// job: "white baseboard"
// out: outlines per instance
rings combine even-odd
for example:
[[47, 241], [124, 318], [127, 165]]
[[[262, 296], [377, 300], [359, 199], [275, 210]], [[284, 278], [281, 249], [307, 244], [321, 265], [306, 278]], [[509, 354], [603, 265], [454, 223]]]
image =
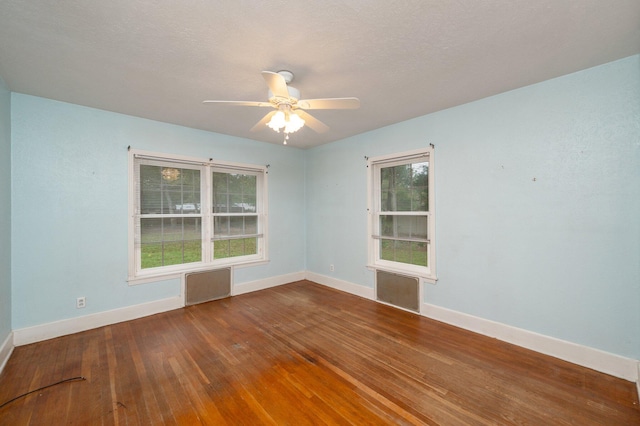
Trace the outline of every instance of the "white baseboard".
[[10, 332], [4, 341], [0, 346], [0, 372], [1, 374], [12, 353], [14, 348], [13, 332]]
[[331, 277], [328, 276], [307, 271], [305, 276], [307, 280], [317, 283], [342, 291], [358, 296], [372, 300], [374, 300], [374, 289]]
[[299, 272], [293, 273], [267, 278], [253, 281], [239, 284], [234, 284], [232, 288], [232, 294], [233, 296], [261, 290], [305, 279], [305, 274], [304, 270]]
[[640, 401], [640, 361], [637, 361], [637, 378], [636, 380], [637, 394]]
[[543, 335], [537, 333], [455, 311], [429, 304], [423, 304], [421, 313], [427, 317], [529, 349], [548, 355], [585, 367], [627, 380], [638, 383], [640, 372], [639, 361], [578, 344]]
[[180, 308], [184, 306], [184, 302], [181, 296], [170, 298], [92, 314], [19, 329], [13, 331], [14, 336], [13, 339], [16, 346], [24, 345], [66, 335], [88, 330], [125, 321], [131, 320], [167, 311]]
[[[179, 296], [122, 308], [97, 313], [14, 330], [12, 334], [13, 340], [9, 347], [24, 345], [100, 327], [143, 317], [184, 307], [184, 290]], [[304, 279], [305, 271], [262, 279], [233, 286], [233, 295], [237, 295], [268, 288]], [[0, 350], [0, 362], [3, 354]]]

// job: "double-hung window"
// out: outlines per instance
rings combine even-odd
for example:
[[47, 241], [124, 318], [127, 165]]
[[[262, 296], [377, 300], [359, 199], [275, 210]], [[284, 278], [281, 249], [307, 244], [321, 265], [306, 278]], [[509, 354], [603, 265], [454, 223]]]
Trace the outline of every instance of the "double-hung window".
[[435, 282], [435, 227], [433, 177], [434, 173], [433, 162], [433, 147], [421, 150], [373, 158], [369, 159], [369, 262], [370, 267], [419, 276], [428, 281]]
[[130, 242], [129, 277], [130, 281], [205, 269], [212, 266], [249, 264], [267, 260], [266, 239], [266, 167], [251, 165], [226, 163], [137, 151], [130, 151]]

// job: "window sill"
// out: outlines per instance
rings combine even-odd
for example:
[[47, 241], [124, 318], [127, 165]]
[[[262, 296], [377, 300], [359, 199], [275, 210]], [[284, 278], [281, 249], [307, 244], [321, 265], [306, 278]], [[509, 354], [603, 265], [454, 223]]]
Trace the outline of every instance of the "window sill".
[[267, 264], [269, 263], [269, 259], [262, 259], [256, 260], [235, 263], [199, 265], [198, 267], [189, 268], [177, 271], [163, 272], [158, 272], [151, 274], [142, 274], [132, 277], [128, 277], [127, 281], [129, 286], [133, 286], [143, 284], [182, 278], [184, 274], [218, 269], [231, 268], [240, 268], [256, 266]]
[[142, 275], [133, 277], [129, 277], [127, 280], [129, 286], [133, 286], [152, 282], [156, 282], [169, 280], [179, 278], [186, 272], [191, 272], [191, 270], [187, 271], [156, 274], [150, 275]]
[[436, 284], [438, 280], [436, 276], [426, 274], [411, 270], [404, 269], [378, 265], [374, 265], [368, 264], [367, 268], [372, 271], [381, 270], [402, 275], [409, 276], [418, 277], [421, 282], [432, 284]]

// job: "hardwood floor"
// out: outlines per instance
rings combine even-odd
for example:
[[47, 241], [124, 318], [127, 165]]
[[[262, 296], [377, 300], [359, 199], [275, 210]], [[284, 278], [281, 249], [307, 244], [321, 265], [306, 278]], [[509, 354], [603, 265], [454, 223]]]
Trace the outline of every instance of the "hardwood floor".
[[124, 424], [301, 425], [334, 424], [374, 425], [379, 424], [474, 425], [500, 424], [559, 425], [640, 425], [640, 412], [635, 384], [364, 299], [352, 296], [305, 281], [195, 306], [16, 348], [0, 378], [0, 403], [38, 387], [80, 375], [87, 380], [62, 383], [19, 399], [0, 409], [0, 425]]

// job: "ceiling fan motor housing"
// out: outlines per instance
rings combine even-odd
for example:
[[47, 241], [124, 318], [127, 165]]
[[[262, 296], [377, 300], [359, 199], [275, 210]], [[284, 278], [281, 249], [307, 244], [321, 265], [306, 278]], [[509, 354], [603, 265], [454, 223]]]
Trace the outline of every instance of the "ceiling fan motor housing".
[[290, 71], [286, 70], [281, 70], [276, 73], [282, 76], [287, 84], [291, 83], [292, 82], [294, 78], [294, 74]]
[[[288, 94], [289, 94], [289, 98], [293, 98], [296, 101], [300, 99], [300, 91], [296, 88], [291, 86], [287, 86]], [[273, 92], [270, 90], [268, 90], [268, 99], [271, 100], [272, 98], [281, 99], [274, 96]]]

